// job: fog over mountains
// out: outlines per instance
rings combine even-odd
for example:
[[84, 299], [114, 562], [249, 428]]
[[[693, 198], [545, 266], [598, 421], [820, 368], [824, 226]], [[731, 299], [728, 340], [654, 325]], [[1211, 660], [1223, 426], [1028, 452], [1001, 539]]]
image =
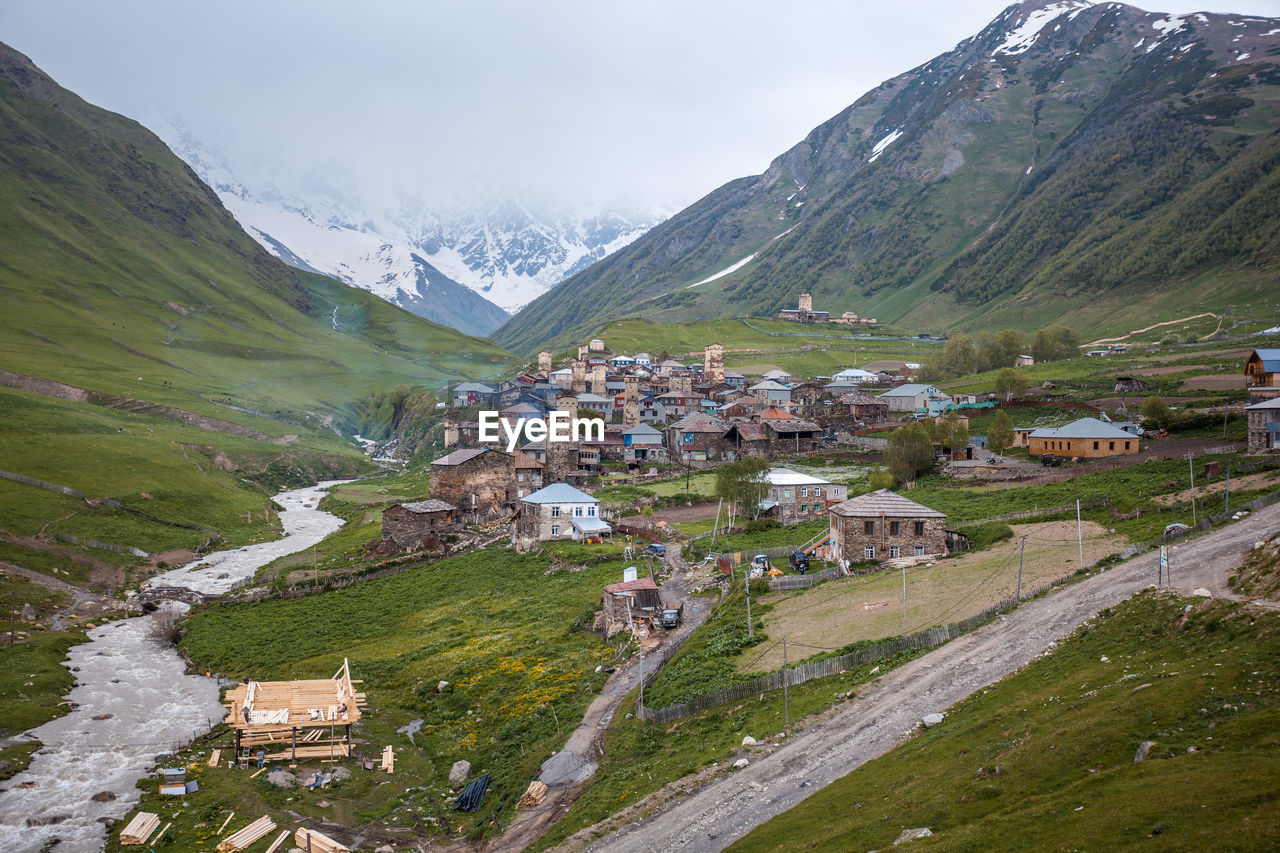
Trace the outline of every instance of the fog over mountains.
[[367, 203], [356, 185], [341, 169], [291, 168], [282, 159], [274, 164], [275, 179], [252, 186], [246, 185], [221, 155], [177, 121], [159, 116], [143, 119], [212, 188], [241, 225], [271, 253], [295, 267], [330, 275], [365, 289], [420, 316], [471, 334], [488, 334], [503, 324], [511, 314], [564, 280], [631, 242], [666, 216], [659, 210], [628, 214], [589, 208], [553, 211], [479, 187], [470, 197], [433, 200], [409, 186], [394, 205]]

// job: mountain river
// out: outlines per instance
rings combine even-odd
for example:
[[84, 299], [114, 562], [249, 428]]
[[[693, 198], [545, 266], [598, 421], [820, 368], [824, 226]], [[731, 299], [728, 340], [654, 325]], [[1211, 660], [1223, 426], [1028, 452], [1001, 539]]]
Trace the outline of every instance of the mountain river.
[[[71, 648], [66, 665], [76, 674], [76, 685], [66, 698], [72, 703], [72, 712], [21, 735], [43, 743], [26, 770], [0, 784], [0, 850], [4, 853], [36, 853], [57, 838], [56, 853], [100, 853], [106, 840], [105, 818], [122, 819], [141, 799], [135, 783], [145, 776], [159, 754], [169, 752], [206, 732], [225, 716], [216, 680], [186, 673], [185, 662], [171, 645], [154, 637], [187, 605], [166, 601], [156, 613], [107, 623], [88, 632], [90, 641]], [[258, 568], [279, 557], [311, 547], [342, 526], [344, 520], [316, 508], [323, 493], [339, 480], [275, 495], [285, 536], [274, 541], [214, 553], [150, 580], [150, 587], [182, 587], [207, 594], [224, 592], [251, 579]]]

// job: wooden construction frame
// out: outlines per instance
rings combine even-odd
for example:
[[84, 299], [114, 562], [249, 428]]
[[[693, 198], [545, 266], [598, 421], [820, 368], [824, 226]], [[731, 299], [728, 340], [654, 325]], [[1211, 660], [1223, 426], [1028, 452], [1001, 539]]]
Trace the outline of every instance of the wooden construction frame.
[[331, 760], [350, 756], [351, 748], [351, 726], [361, 719], [366, 697], [353, 686], [362, 682], [351, 678], [348, 660], [344, 658], [342, 666], [331, 679], [241, 683], [227, 693], [225, 700], [229, 713], [225, 721], [235, 732], [235, 753], [238, 759], [253, 760], [261, 749], [267, 761], [284, 760], [294, 764], [300, 759], [317, 758]]

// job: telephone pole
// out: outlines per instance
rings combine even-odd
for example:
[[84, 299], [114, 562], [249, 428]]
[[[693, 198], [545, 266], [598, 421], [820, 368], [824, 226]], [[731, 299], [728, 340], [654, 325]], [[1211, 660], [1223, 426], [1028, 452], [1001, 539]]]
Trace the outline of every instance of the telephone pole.
[[1197, 518], [1195, 498], [1194, 471], [1193, 458], [1193, 454], [1189, 451], [1187, 455], [1189, 466], [1191, 489], [1191, 496], [1193, 515], [1193, 528], [1197, 522]]
[[753, 623], [751, 614], [750, 595], [749, 585], [751, 572], [749, 566], [744, 573], [744, 586], [746, 597], [746, 602], [748, 625], [748, 634], [749, 638], [754, 638]]
[[1025, 549], [1025, 543], [1027, 536], [1023, 535], [1021, 542], [1020, 549], [1016, 599], [1019, 604], [1020, 602], [1020, 592], [1023, 567], [1023, 557]]
[[784, 635], [782, 640], [783, 652], [783, 665], [782, 670], [784, 694], [784, 718], [786, 723], [789, 724], [789, 698], [787, 665], [788, 665], [786, 636]]

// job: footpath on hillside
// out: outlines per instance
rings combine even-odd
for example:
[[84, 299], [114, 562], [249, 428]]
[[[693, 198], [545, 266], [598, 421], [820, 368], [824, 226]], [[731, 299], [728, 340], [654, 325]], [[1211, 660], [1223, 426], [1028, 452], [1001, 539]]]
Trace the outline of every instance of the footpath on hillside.
[[[1117, 604], [1156, 582], [1158, 552], [1148, 552], [1086, 579], [1058, 589], [877, 679], [842, 709], [789, 739], [782, 747], [623, 828], [586, 847], [609, 852], [720, 851], [751, 830], [868, 761], [889, 751], [911, 733], [924, 715], [939, 712], [1030, 662], [1102, 609]], [[1226, 578], [1252, 546], [1280, 527], [1280, 503], [1201, 537], [1172, 547], [1171, 570], [1173, 587], [1186, 594], [1202, 587], [1218, 597], [1237, 598], [1226, 588]], [[579, 850], [583, 845], [571, 838], [556, 850]]]

